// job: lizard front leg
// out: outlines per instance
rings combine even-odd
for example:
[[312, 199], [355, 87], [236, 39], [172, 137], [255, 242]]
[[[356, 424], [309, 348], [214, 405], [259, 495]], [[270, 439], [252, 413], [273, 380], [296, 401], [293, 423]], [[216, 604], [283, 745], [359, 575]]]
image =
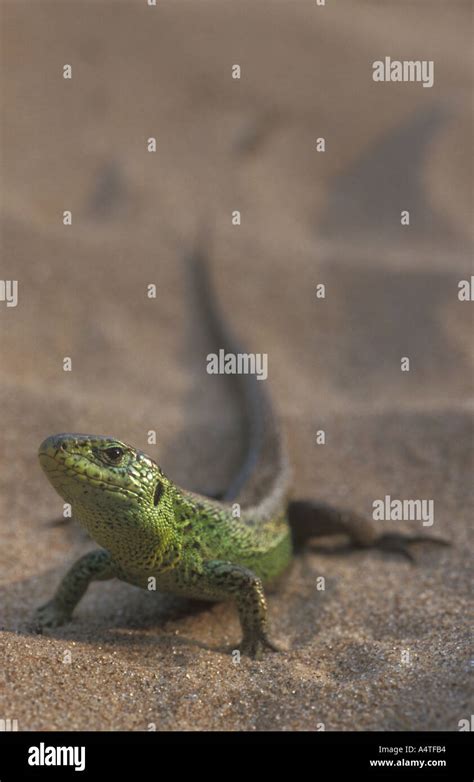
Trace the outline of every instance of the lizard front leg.
[[213, 560], [205, 563], [204, 572], [201, 578], [205, 587], [214, 598], [221, 600], [233, 600], [236, 604], [243, 633], [243, 637], [239, 647], [241, 653], [256, 658], [260, 656], [265, 647], [273, 651], [278, 651], [277, 647], [270, 641], [267, 635], [267, 607], [261, 579], [254, 572], [244, 567], [220, 560]]
[[34, 626], [39, 630], [45, 627], [55, 627], [63, 624], [69, 620], [75, 607], [85, 593], [91, 581], [112, 579], [117, 575], [109, 553], [102, 549], [97, 549], [86, 554], [76, 561], [63, 578], [52, 599], [37, 609], [34, 616]]
[[297, 500], [289, 503], [288, 510], [288, 516], [292, 532], [295, 549], [299, 547], [312, 537], [337, 534], [347, 534], [355, 548], [374, 548], [399, 554], [413, 562], [416, 561], [410, 549], [411, 544], [422, 543], [428, 543], [443, 546], [451, 545], [448, 541], [437, 537], [425, 535], [398, 533], [387, 533], [379, 534], [373, 522], [366, 518], [349, 510], [335, 508], [325, 503], [311, 500]]

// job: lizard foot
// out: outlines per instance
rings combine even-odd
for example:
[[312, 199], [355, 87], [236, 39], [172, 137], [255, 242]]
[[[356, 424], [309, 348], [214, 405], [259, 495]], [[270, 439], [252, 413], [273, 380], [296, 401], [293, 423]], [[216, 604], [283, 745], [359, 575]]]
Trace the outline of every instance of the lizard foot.
[[34, 614], [32, 623], [37, 632], [41, 633], [44, 628], [53, 628], [65, 624], [70, 618], [70, 612], [63, 608], [53, 599], [47, 603], [37, 608]]
[[432, 536], [414, 535], [399, 533], [387, 533], [382, 535], [369, 546], [381, 550], [399, 554], [414, 563], [418, 562], [410, 547], [414, 544], [428, 543], [440, 546], [451, 546], [450, 542], [444, 539]]
[[263, 633], [256, 633], [245, 635], [244, 636], [238, 648], [242, 655], [246, 655], [253, 659], [260, 659], [262, 656], [265, 649], [268, 649], [273, 652], [279, 652], [283, 650], [275, 644]]

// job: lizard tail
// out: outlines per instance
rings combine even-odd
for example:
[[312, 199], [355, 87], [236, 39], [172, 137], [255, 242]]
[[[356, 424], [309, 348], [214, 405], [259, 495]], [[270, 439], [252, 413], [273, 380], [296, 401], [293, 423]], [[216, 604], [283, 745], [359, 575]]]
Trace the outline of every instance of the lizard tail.
[[[231, 502], [239, 496], [259, 465], [265, 449], [271, 443], [272, 468], [271, 483], [265, 502], [273, 504], [282, 501], [288, 481], [288, 462], [280, 427], [269, 396], [264, 386], [266, 381], [259, 381], [254, 374], [235, 374], [234, 379], [237, 384], [242, 405], [245, 424], [245, 453], [240, 467], [221, 498], [224, 502]], [[206, 241], [201, 239], [189, 255], [188, 260], [193, 276], [193, 282], [198, 295], [204, 306], [210, 330], [218, 348], [223, 348], [226, 353], [236, 354], [245, 352], [223, 313], [214, 291], [209, 268], [208, 253], [202, 249], [208, 246]], [[281, 493], [282, 497], [276, 497]]]

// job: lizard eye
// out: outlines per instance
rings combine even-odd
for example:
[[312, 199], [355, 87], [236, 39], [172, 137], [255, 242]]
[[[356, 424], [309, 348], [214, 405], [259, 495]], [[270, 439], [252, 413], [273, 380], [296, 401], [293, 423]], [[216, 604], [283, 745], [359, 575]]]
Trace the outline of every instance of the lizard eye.
[[118, 464], [122, 458], [124, 454], [123, 448], [117, 447], [111, 447], [104, 450], [108, 460], [109, 461], [114, 464]]

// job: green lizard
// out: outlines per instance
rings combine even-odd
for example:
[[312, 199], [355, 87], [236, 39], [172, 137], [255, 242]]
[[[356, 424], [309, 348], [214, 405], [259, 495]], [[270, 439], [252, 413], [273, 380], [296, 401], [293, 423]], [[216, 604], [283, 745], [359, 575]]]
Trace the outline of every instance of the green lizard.
[[[240, 375], [235, 377], [240, 385], [245, 406], [248, 435], [248, 451], [241, 470], [223, 496], [218, 499], [203, 496], [181, 488], [168, 478], [155, 461], [143, 452], [112, 437], [68, 433], [48, 437], [39, 448], [40, 463], [50, 482], [62, 498], [72, 505], [75, 517], [100, 547], [80, 558], [66, 574], [52, 599], [36, 611], [35, 620], [37, 630], [66, 623], [91, 581], [117, 578], [131, 584], [202, 600], [218, 601], [231, 600], [237, 605], [243, 634], [239, 651], [253, 657], [259, 656], [264, 649], [278, 650], [267, 634], [267, 611], [264, 586], [270, 585], [287, 569], [295, 549], [313, 536], [346, 533], [356, 547], [375, 548], [398, 552], [411, 559], [410, 544], [426, 541], [447, 545], [446, 541], [426, 536], [395, 534], [378, 534], [370, 521], [350, 511], [337, 509], [314, 500], [289, 500], [290, 473], [283, 439], [269, 398], [254, 375]], [[199, 296], [205, 301], [211, 324], [226, 352], [239, 353], [239, 347], [219, 311], [202, 256], [196, 252], [193, 265]], [[270, 463], [267, 472], [268, 489], [259, 503], [240, 509], [236, 501], [254, 473], [263, 455]]]

